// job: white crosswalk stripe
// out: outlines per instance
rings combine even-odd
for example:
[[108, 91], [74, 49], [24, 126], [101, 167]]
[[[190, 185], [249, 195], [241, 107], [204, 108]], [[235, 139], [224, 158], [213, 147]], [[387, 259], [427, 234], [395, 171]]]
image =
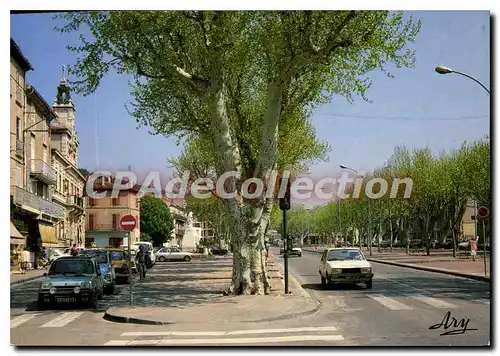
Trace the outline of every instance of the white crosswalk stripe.
[[436, 308], [441, 308], [450, 309], [457, 308], [459, 307], [455, 305], [438, 299], [421, 295], [413, 295], [412, 298], [420, 301]]
[[141, 332], [125, 332], [120, 336], [215, 336], [236, 335], [257, 334], [261, 334], [265, 333], [267, 334], [278, 333], [309, 332], [334, 331], [338, 328], [331, 326], [327, 327], [303, 327], [299, 328], [277, 329], [255, 329], [231, 331], [186, 331], [188, 332], [180, 331], [163, 331]]
[[406, 305], [391, 298], [382, 295], [376, 294], [368, 294], [368, 297], [383, 305], [391, 310], [411, 310], [414, 309], [410, 306]]
[[54, 319], [42, 325], [41, 327], [62, 327], [70, 323], [79, 317], [84, 313], [82, 312], [65, 312], [60, 315]]
[[[276, 343], [316, 341], [341, 341], [345, 339], [342, 335], [334, 334], [328, 334], [304, 335], [304, 333], [313, 332], [319, 333], [336, 331], [338, 328], [331, 326], [323, 327], [308, 327], [294, 328], [272, 329], [256, 329], [223, 331], [162, 331], [128, 332], [121, 334], [122, 337], [139, 337], [156, 336], [160, 337], [156, 339], [111, 340], [105, 343], [105, 346], [120, 346], [181, 345], [239, 345]], [[253, 335], [261, 334], [267, 336], [253, 337], [231, 337], [229, 336]], [[211, 336], [227, 336], [223, 338], [208, 338]], [[172, 338], [172, 337], [190, 336], [191, 338]], [[278, 336], [269, 336], [269, 334], [283, 334]], [[297, 335], [282, 335], [295, 333]], [[203, 338], [192, 338], [197, 336]]]
[[37, 314], [23, 314], [25, 315], [20, 315], [15, 317], [11, 319], [11, 329], [17, 327], [34, 318], [39, 315]]

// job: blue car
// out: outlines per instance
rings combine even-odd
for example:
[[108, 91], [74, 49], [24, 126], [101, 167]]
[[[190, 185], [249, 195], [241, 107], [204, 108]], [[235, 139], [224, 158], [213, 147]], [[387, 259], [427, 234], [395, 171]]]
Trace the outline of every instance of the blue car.
[[81, 256], [94, 257], [99, 265], [100, 270], [103, 278], [104, 284], [104, 292], [107, 294], [113, 294], [115, 290], [116, 279], [116, 275], [113, 267], [111, 258], [110, 251], [105, 249], [86, 249], [79, 255]]

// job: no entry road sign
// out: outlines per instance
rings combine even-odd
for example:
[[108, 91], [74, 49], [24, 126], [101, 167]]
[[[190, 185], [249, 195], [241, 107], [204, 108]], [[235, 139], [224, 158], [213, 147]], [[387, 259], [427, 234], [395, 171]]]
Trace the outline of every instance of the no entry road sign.
[[134, 230], [137, 224], [136, 218], [134, 216], [130, 215], [126, 215], [122, 217], [120, 221], [120, 228], [125, 231], [130, 231]]
[[479, 221], [480, 220], [484, 220], [488, 218], [489, 216], [489, 209], [487, 207], [481, 206], [483, 207], [479, 207], [477, 213]]

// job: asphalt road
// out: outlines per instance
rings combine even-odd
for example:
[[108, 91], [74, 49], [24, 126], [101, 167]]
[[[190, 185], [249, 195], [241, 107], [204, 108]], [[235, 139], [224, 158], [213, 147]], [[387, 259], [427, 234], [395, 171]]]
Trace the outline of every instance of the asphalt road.
[[[289, 262], [290, 271], [308, 293], [322, 303], [321, 311], [314, 316], [317, 325], [323, 325], [328, 321], [339, 329], [339, 333], [354, 344], [365, 346], [470, 346], [489, 345], [490, 337], [490, 284], [463, 278], [376, 263], [372, 263], [374, 274], [373, 286], [371, 290], [366, 289], [364, 285], [321, 287], [318, 269], [320, 254], [309, 252], [303, 252], [302, 257], [290, 257]], [[440, 336], [445, 332], [463, 327], [428, 329], [433, 325], [440, 323], [450, 311], [450, 321], [454, 319], [468, 321], [467, 330], [462, 334]], [[279, 254], [278, 249], [273, 251]]]
[[[262, 346], [389, 346], [488, 345], [490, 328], [489, 284], [432, 273], [374, 264], [375, 279], [372, 290], [366, 290], [363, 286], [322, 288], [317, 270], [320, 255], [304, 252], [302, 257], [290, 258], [290, 270], [311, 296], [321, 301], [322, 307], [316, 314], [305, 317], [267, 323], [210, 323], [204, 324], [196, 322], [168, 325], [157, 325], [125, 324], [110, 322], [103, 319], [104, 312], [109, 307], [126, 305], [128, 300], [128, 285], [117, 286], [116, 295], [103, 297], [98, 310], [78, 309], [72, 307], [38, 311], [35, 303], [40, 280], [11, 287], [11, 343], [20, 346], [143, 346], [153, 345], [162, 346]], [[460, 335], [439, 336], [444, 330], [429, 330], [429, 326], [441, 322], [448, 310], [457, 319], [469, 319], [468, 328], [475, 328]], [[204, 268], [201, 262], [193, 261], [189, 263], [158, 263], [147, 273], [151, 276], [199, 268]], [[165, 288], [161, 292], [163, 298], [170, 299], [178, 297], [179, 291]], [[136, 300], [148, 303], [152, 292], [148, 289], [145, 295], [136, 295]], [[430, 295], [433, 299], [414, 299], [420, 295]]]

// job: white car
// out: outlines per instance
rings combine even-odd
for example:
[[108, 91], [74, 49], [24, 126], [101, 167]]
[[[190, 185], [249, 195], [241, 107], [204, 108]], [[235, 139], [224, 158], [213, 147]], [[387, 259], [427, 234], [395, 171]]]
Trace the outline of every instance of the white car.
[[170, 261], [175, 260], [179, 261], [182, 260], [186, 262], [188, 262], [192, 260], [193, 254], [189, 252], [184, 252], [177, 248], [169, 247], [164, 247], [162, 248], [156, 252], [156, 260], [160, 262], [164, 262], [170, 260]]
[[325, 285], [329, 283], [350, 283], [355, 284], [360, 283], [364, 283], [368, 289], [372, 288], [373, 273], [371, 264], [366, 259], [362, 252], [359, 248], [332, 248], [324, 250], [319, 267], [319, 272], [321, 279], [321, 284]]

